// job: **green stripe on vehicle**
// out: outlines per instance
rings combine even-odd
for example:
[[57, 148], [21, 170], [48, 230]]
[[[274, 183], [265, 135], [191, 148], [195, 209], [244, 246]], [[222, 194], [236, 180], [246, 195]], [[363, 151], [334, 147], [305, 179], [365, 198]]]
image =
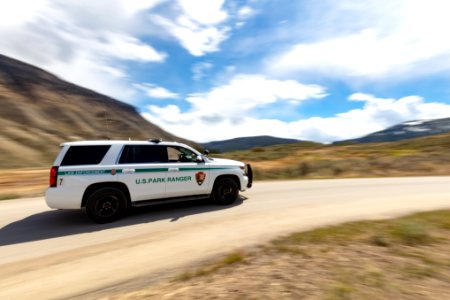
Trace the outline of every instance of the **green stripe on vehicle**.
[[64, 175], [68, 176], [79, 175], [96, 175], [111, 174], [112, 170], [110, 169], [106, 170], [84, 170], [58, 171], [58, 175], [60, 176], [64, 176]]
[[212, 170], [219, 170], [234, 169], [239, 167], [223, 167], [221, 168], [179, 168], [179, 171], [195, 171]]
[[[90, 175], [97, 175], [112, 174], [114, 169], [103, 169], [101, 170], [78, 170], [62, 171], [58, 171], [58, 176], [69, 176]], [[231, 167], [209, 168], [191, 168], [185, 167], [187, 168], [179, 168], [179, 171], [198, 171], [219, 170], [235, 169], [239, 167]], [[144, 169], [135, 169], [134, 173], [145, 173], [164, 172], [168, 172], [170, 168], [146, 168]], [[119, 174], [123, 173], [123, 169], [115, 169], [115, 173]]]
[[156, 172], [168, 172], [168, 168], [148, 168], [144, 169], [135, 169], [136, 174], [137, 173], [141, 173]]

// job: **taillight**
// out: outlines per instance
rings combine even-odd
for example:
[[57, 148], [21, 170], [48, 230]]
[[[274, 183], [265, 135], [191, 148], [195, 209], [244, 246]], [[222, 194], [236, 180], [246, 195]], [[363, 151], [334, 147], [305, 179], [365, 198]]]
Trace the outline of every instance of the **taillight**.
[[57, 185], [58, 168], [59, 167], [53, 166], [50, 171], [49, 186], [52, 187], [56, 187]]

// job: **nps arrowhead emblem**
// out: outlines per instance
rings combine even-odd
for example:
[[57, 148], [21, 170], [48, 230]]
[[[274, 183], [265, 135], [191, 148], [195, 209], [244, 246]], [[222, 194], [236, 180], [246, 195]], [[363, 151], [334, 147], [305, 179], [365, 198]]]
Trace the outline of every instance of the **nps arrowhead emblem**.
[[204, 172], [200, 171], [195, 174], [195, 176], [196, 180], [199, 186], [202, 185], [206, 177], [206, 174]]

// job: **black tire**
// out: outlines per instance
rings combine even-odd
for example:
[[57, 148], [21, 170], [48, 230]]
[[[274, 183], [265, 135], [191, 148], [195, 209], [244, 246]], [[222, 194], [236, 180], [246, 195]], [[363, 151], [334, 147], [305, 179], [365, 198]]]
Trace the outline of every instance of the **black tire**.
[[238, 197], [239, 193], [239, 187], [237, 183], [233, 179], [229, 178], [222, 178], [217, 181], [214, 186], [212, 194], [212, 199], [216, 204], [223, 205], [228, 205], [234, 203]]
[[95, 222], [100, 224], [112, 222], [122, 217], [125, 211], [126, 207], [126, 195], [119, 189], [110, 187], [106, 187], [98, 190], [92, 193], [89, 197], [86, 204], [85, 211], [88, 217]]

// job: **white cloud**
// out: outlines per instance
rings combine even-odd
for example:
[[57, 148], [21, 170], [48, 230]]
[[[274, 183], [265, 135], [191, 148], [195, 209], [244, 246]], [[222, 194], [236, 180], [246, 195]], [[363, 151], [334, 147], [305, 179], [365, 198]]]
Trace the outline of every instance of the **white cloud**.
[[194, 1], [190, 0], [177, 0], [180, 6], [184, 12], [186, 16], [200, 24], [207, 25], [212, 25], [220, 23], [224, 21], [228, 16], [227, 12], [222, 9], [223, 5], [225, 1], [223, 0]]
[[[437, 102], [427, 102], [419, 96], [410, 96], [397, 99], [383, 99], [367, 94], [357, 93], [350, 96], [348, 101], [361, 101], [364, 107], [340, 113], [330, 117], [314, 117], [296, 121], [288, 122], [275, 119], [259, 119], [252, 115], [252, 109], [285, 100], [297, 94], [295, 101], [302, 101], [311, 98], [319, 98], [323, 96], [323, 89], [315, 87], [308, 91], [303, 88], [309, 87], [296, 82], [274, 81], [255, 76], [248, 76], [234, 79], [229, 85], [216, 88], [205, 94], [192, 96], [188, 99], [192, 106], [190, 110], [183, 113], [177, 105], [171, 105], [163, 107], [151, 105], [143, 116], [152, 122], [180, 136], [199, 142], [227, 139], [241, 136], [270, 135], [322, 142], [328, 142], [359, 137], [405, 121], [420, 119], [429, 119], [450, 117], [450, 105]], [[257, 92], [251, 96], [256, 87], [262, 90], [261, 94]], [[238, 92], [245, 86], [244, 91]]]
[[251, 7], [247, 5], [246, 5], [239, 8], [236, 13], [236, 19], [235, 28], [239, 28], [243, 27], [246, 23], [246, 20], [252, 17], [256, 14], [256, 11]]
[[282, 81], [270, 79], [260, 75], [235, 75], [228, 84], [214, 88], [207, 93], [192, 94], [186, 99], [192, 106], [192, 111], [202, 117], [208, 117], [216, 115], [225, 115], [233, 118], [242, 117], [254, 108], [282, 101], [293, 101], [298, 103], [304, 100], [314, 98], [321, 98], [325, 96], [323, 87], [316, 85], [305, 85], [292, 80], [288, 80]]
[[[191, 106], [189, 112], [181, 112], [178, 106], [172, 105], [161, 107], [153, 105], [148, 106], [149, 112], [143, 114], [147, 119], [176, 134], [198, 141], [203, 141], [245, 135], [263, 134], [264, 130], [271, 132], [276, 129], [282, 129], [283, 122], [276, 120], [258, 120], [250, 116], [255, 109], [282, 102], [297, 103], [310, 99], [324, 98], [325, 94], [324, 88], [316, 85], [305, 85], [292, 80], [283, 81], [270, 79], [259, 75], [237, 75], [226, 85], [215, 87], [207, 93], [192, 94], [186, 99]], [[290, 132], [284, 131], [278, 131], [278, 136], [287, 136]]]
[[206, 75], [207, 72], [213, 68], [213, 64], [212, 64], [208, 62], [201, 62], [194, 64], [192, 67], [193, 79], [195, 80], [199, 80], [203, 79]]
[[[193, 55], [200, 56], [219, 50], [220, 43], [227, 38], [231, 30], [228, 26], [230, 15], [222, 0], [195, 1], [181, 0], [174, 1], [162, 0], [80, 0], [76, 1], [54, 0], [14, 1], [3, 1], [0, 5], [0, 53], [40, 67], [66, 80], [122, 100], [132, 102], [136, 92], [127, 69], [129, 62], [150, 63], [163, 63], [167, 58], [167, 54], [149, 44], [146, 38], [150, 36], [162, 39], [172, 36]], [[202, 69], [197, 69], [195, 77], [202, 77], [209, 66], [203, 65]], [[159, 90], [159, 96], [174, 96]]]
[[237, 13], [238, 16], [243, 19], [247, 18], [253, 15], [254, 14], [254, 10], [249, 6], [244, 6], [240, 8]]
[[22, 0], [14, 0], [16, 1], [11, 1], [6, 5], [2, 5], [0, 12], [0, 27], [7, 26], [16, 26], [36, 17], [43, 6], [47, 5], [48, 1], [46, 0], [38, 0], [34, 1]]
[[127, 14], [127, 15], [131, 15], [130, 16], [143, 10], [147, 10], [151, 9], [164, 2], [168, 0], [131, 0], [133, 1], [127, 0], [120, 0], [119, 2]]
[[158, 52], [152, 47], [139, 41], [137, 38], [121, 34], [108, 33], [102, 36], [105, 41], [98, 45], [99, 48], [103, 48], [103, 53], [108, 54], [109, 56], [124, 60], [128, 60], [146, 62], [161, 62], [165, 60], [166, 54], [162, 52]]
[[450, 8], [450, 2], [438, 0], [425, 1], [415, 0], [388, 0], [358, 2], [344, 1], [328, 6], [328, 10], [336, 13], [324, 12], [324, 18], [316, 21], [313, 42], [299, 42], [286, 51], [282, 52], [268, 60], [268, 71], [279, 74], [286, 74], [303, 72], [320, 73], [324, 75], [350, 80], [361, 79], [398, 79], [438, 72], [450, 69], [450, 40], [446, 38], [447, 30], [450, 26], [450, 19], [447, 14]]
[[[131, 4], [124, 0], [100, 1], [81, 0], [76, 2], [70, 2], [58, 0], [50, 1], [37, 0], [30, 3], [21, 0], [0, 5], [0, 35], [2, 39], [0, 46], [0, 53], [13, 57], [38, 66], [58, 75], [64, 79], [122, 100], [131, 101], [135, 92], [130, 85], [128, 75], [123, 63], [127, 61], [160, 63], [165, 60], [166, 54], [157, 50], [136, 37], [130, 28], [137, 17], [130, 14], [139, 10], [151, 8], [161, 1], [138, 1]], [[14, 16], [14, 26], [10, 26], [2, 14]]]
[[450, 117], [450, 105], [436, 102], [426, 103], [423, 98], [416, 96], [410, 96], [397, 99], [386, 99], [378, 98], [367, 94], [357, 93], [349, 97], [349, 101], [360, 101], [364, 102], [364, 106], [360, 109], [356, 109], [341, 113], [329, 118], [315, 117], [286, 124], [291, 128], [295, 137], [302, 138], [324, 142], [328, 142], [360, 137], [376, 131], [382, 130], [386, 128], [402, 122], [419, 119], [430, 119]]
[[135, 93], [134, 89], [127, 85], [125, 79], [127, 78], [126, 71], [118, 67], [113, 67], [106, 63], [102, 63], [100, 60], [97, 64], [93, 62], [99, 59], [88, 52], [78, 53], [71, 58], [70, 62], [60, 61], [52, 61], [47, 65], [46, 69], [68, 81], [94, 90], [120, 100], [126, 100], [131, 101]]
[[409, 120], [420, 119], [429, 119], [440, 118], [450, 116], [450, 105], [442, 103], [428, 103], [424, 101], [424, 99], [418, 96], [409, 96], [398, 99], [389, 99], [377, 98], [372, 95], [357, 93], [349, 97], [349, 101], [360, 101], [364, 102], [364, 107], [360, 109], [356, 109], [336, 115], [340, 118], [355, 120], [361, 123], [366, 122], [371, 122], [383, 128], [389, 126]]
[[215, 52], [219, 50], [219, 44], [228, 37], [229, 28], [226, 25], [221, 27], [205, 25], [199, 23], [184, 16], [179, 17], [175, 22], [168, 18], [153, 14], [152, 19], [157, 23], [164, 28], [179, 41], [182, 46], [193, 56], [202, 56], [210, 52]]
[[198, 56], [202, 56], [208, 53], [218, 51], [220, 43], [227, 38], [230, 28], [224, 24], [228, 17], [227, 11], [223, 9], [224, 0], [195, 1], [183, 0], [177, 0], [179, 11], [175, 17], [168, 17], [156, 14], [151, 15], [152, 20], [161, 26], [180, 42], [180, 43], [191, 55]]
[[146, 93], [146, 95], [152, 98], [163, 99], [174, 99], [179, 98], [179, 94], [170, 91], [163, 87], [148, 83], [144, 83], [140, 84], [134, 84], [135, 87], [140, 90]]

